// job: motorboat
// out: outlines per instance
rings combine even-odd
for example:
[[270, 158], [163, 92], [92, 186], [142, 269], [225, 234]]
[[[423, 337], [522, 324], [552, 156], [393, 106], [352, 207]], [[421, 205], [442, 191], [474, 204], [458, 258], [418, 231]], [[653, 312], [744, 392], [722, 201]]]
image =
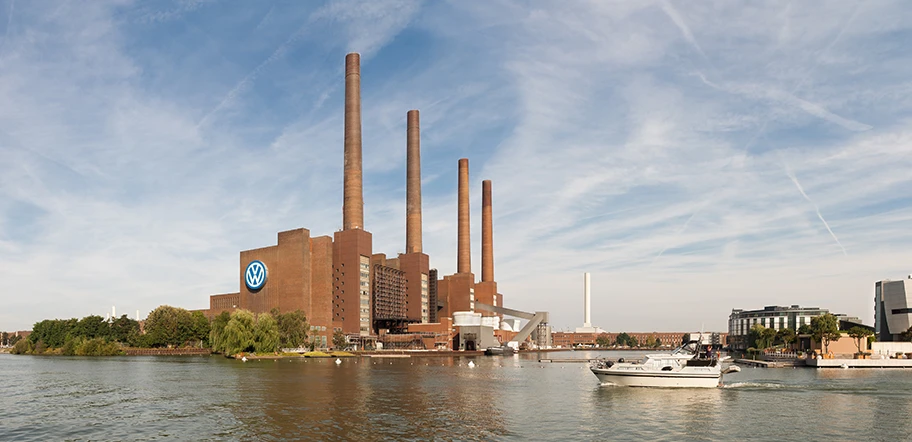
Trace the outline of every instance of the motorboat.
[[712, 388], [722, 385], [722, 375], [740, 371], [740, 367], [733, 365], [723, 366], [723, 362], [730, 357], [719, 358], [715, 352], [704, 348], [701, 341], [691, 340], [668, 354], [649, 354], [639, 361], [628, 362], [621, 358], [616, 361], [601, 359], [590, 362], [590, 369], [603, 384], [612, 384], [620, 386]]
[[485, 355], [500, 356], [507, 355], [507, 356], [515, 354], [514, 348], [509, 346], [503, 345], [505, 346], [493, 347], [488, 347], [485, 351]]

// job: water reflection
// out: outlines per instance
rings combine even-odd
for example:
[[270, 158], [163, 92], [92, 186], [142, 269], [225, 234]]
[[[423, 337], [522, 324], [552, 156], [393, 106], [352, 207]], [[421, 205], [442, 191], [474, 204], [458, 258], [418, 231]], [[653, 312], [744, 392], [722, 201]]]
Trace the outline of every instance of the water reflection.
[[[658, 440], [906, 440], [912, 429], [907, 417], [912, 411], [912, 372], [883, 370], [748, 369], [726, 378], [726, 389], [657, 389], [602, 386], [582, 363], [540, 364], [536, 354], [510, 357], [375, 359], [347, 359], [339, 366], [331, 360], [293, 360], [242, 362], [219, 358], [49, 358], [0, 355], [0, 364], [11, 383], [4, 384], [0, 404], [5, 411], [0, 428], [0, 440], [112, 439], [117, 440], [172, 438], [199, 440], [221, 439], [294, 440], [606, 440], [629, 439]], [[559, 356], [589, 358], [599, 354], [569, 352]]]

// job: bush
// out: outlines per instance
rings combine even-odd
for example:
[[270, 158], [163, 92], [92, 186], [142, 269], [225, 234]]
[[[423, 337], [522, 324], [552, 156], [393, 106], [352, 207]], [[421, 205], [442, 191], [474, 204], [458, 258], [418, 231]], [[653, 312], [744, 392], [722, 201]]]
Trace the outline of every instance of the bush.
[[31, 341], [25, 339], [17, 341], [11, 351], [12, 354], [29, 354], [33, 351], [33, 347]]
[[84, 340], [76, 349], [76, 354], [80, 356], [110, 356], [123, 354], [119, 346], [115, 343], [110, 343], [101, 338], [92, 338], [94, 339]]

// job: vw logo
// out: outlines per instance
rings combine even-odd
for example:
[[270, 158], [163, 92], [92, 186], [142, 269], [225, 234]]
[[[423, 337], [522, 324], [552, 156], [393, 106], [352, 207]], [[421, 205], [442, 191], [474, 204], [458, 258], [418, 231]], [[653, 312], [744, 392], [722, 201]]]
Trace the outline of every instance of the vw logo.
[[246, 268], [244, 277], [247, 288], [252, 291], [260, 290], [265, 284], [267, 279], [267, 269], [264, 263], [258, 260], [251, 261]]

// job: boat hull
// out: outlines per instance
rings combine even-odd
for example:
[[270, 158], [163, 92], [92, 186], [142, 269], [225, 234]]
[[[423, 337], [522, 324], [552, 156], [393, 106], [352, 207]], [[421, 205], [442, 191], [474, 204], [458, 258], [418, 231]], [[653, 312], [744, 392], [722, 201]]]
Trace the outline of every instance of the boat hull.
[[698, 373], [676, 372], [640, 372], [606, 369], [597, 369], [593, 368], [592, 371], [603, 384], [611, 384], [620, 386], [641, 387], [691, 388], [715, 388], [721, 384], [721, 373]]

